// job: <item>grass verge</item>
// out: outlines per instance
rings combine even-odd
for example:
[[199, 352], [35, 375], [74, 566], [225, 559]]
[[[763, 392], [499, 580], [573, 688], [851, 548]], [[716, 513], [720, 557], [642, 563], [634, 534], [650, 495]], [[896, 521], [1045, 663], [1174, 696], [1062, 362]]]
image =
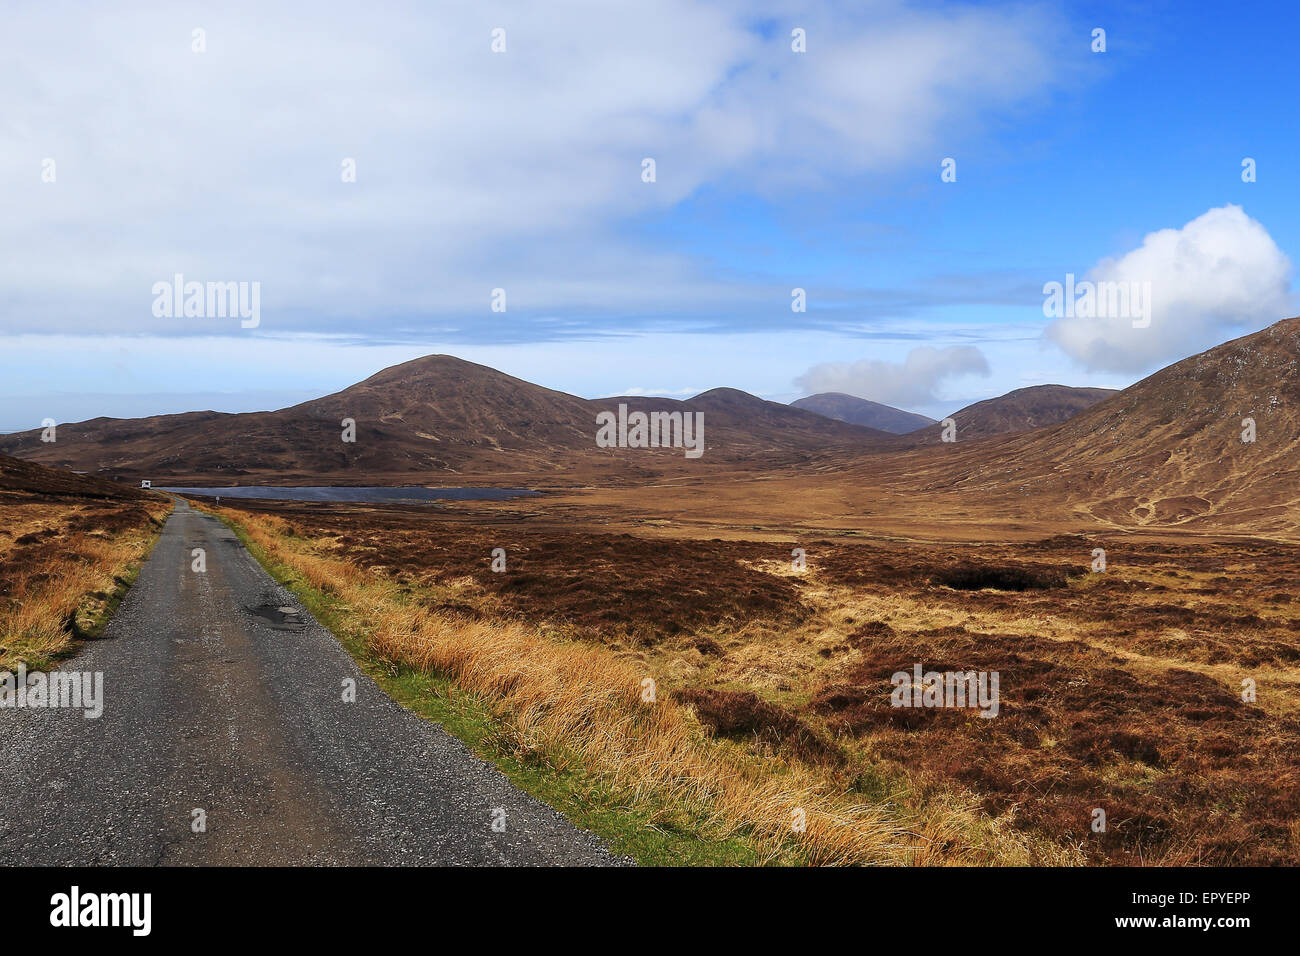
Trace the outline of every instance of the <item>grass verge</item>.
[[135, 580], [157, 541], [171, 504], [165, 501], [142, 509], [128, 521], [118, 514], [88, 516], [71, 509], [48, 524], [44, 531], [26, 545], [17, 544], [2, 555], [8, 601], [0, 607], [0, 669], [13, 670], [21, 664], [32, 670], [47, 670], [77, 651], [77, 641], [99, 637]]

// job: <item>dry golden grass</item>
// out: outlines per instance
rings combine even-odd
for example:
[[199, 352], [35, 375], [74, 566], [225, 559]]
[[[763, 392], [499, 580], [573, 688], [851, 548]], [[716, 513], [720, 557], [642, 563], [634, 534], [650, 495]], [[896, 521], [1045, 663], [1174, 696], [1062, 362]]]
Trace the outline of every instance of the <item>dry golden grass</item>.
[[76, 635], [93, 633], [102, 623], [121, 587], [123, 576], [147, 554], [158, 531], [158, 521], [171, 509], [168, 501], [122, 504], [91, 504], [44, 500], [5, 500], [0, 506], [8, 530], [0, 545], [0, 669], [10, 670], [21, 664], [44, 666], [66, 651]]
[[[1286, 543], [1201, 541], [1114, 547], [1108, 574], [1083, 574], [1065, 586], [1020, 594], [992, 590], [965, 592], [892, 580], [871, 550], [828, 552], [826, 568], [810, 564], [800, 598], [815, 611], [801, 627], [728, 649], [724, 657], [704, 659], [689, 680], [698, 685], [795, 687], [782, 701], [818, 728], [814, 714], [859, 756], [897, 766], [913, 780], [963, 787], [999, 818], [1084, 847], [1090, 862], [1134, 864], [1293, 864], [1300, 856], [1300, 841], [1289, 827], [1300, 788], [1296, 690], [1300, 687], [1295, 601], [1286, 587], [1300, 553]], [[929, 720], [903, 726], [870, 704], [890, 673], [914, 662], [948, 661], [1002, 672], [1003, 712], [999, 721]], [[1012, 563], [1020, 549], [985, 547], [967, 552], [995, 569]], [[1067, 540], [1035, 548], [1058, 561], [1089, 553]], [[1109, 811], [1112, 825], [1103, 840], [1089, 832], [1088, 813], [1096, 806]], [[766, 685], [739, 667], [762, 652], [769, 665]], [[1242, 699], [1243, 680], [1258, 686], [1258, 698]], [[901, 569], [900, 548], [884, 559]]]
[[[742, 835], [770, 860], [796, 859], [814, 864], [1079, 863], [1079, 856], [1068, 849], [1036, 845], [1026, 836], [992, 822], [955, 794], [926, 801], [866, 802], [829, 769], [776, 755], [759, 755], [707, 735], [690, 710], [661, 695], [653, 703], [642, 700], [647, 670], [601, 645], [554, 638], [517, 620], [476, 620], [430, 608], [410, 599], [410, 588], [381, 571], [328, 556], [331, 540], [297, 537], [291, 524], [274, 515], [224, 508], [213, 510], [237, 524], [271, 559], [294, 570], [313, 587], [346, 603], [373, 648], [384, 659], [451, 678], [458, 686], [486, 700], [501, 720], [502, 744], [514, 752], [565, 770], [580, 770], [614, 784], [637, 806], [684, 812], [715, 838]], [[800, 811], [805, 826], [800, 833], [794, 824]]]

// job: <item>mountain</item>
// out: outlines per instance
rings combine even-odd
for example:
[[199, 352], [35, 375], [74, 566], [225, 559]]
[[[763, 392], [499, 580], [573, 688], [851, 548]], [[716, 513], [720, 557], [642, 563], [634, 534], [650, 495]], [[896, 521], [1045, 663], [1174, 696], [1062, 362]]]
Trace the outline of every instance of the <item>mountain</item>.
[[[1114, 389], [1072, 387], [1050, 384], [1023, 388], [964, 407], [950, 416], [956, 423], [958, 440], [968, 440], [1025, 431], [1061, 423], [1117, 393]], [[927, 444], [941, 441], [944, 425], [937, 423], [913, 433], [910, 437]]]
[[905, 434], [934, 423], [934, 419], [854, 396], [837, 392], [826, 392], [805, 397], [790, 403], [792, 407], [803, 409], [840, 421], [872, 428], [895, 434]]
[[[1065, 513], [1126, 527], [1234, 528], [1250, 534], [1295, 533], [1300, 526], [1300, 318], [1291, 318], [1173, 364], [1055, 426], [968, 443], [959, 423], [957, 443], [876, 457], [860, 472], [882, 483], [906, 482], [914, 493], [951, 495], [953, 500], [1021, 514]], [[1246, 418], [1253, 421], [1254, 441], [1245, 441]]]
[[[448, 355], [432, 355], [388, 368], [342, 391], [278, 411], [232, 414], [207, 411], [126, 420], [103, 418], [59, 426], [57, 443], [41, 443], [39, 429], [0, 437], [0, 453], [108, 477], [203, 483], [431, 483], [475, 477], [498, 484], [528, 477], [575, 484], [592, 475], [635, 478], [689, 467], [740, 466], [760, 468], [811, 461], [827, 454], [845, 454], [891, 436], [762, 399], [734, 389], [716, 389], [686, 401], [636, 397], [589, 400], [542, 387]], [[705, 413], [705, 455], [687, 463], [681, 449], [597, 448], [597, 413], [616, 410], [620, 402], [636, 409]], [[343, 441], [345, 419], [355, 422], [355, 442]]]
[[762, 399], [743, 391], [726, 387], [711, 389], [683, 402], [660, 398], [618, 397], [593, 401], [594, 406], [613, 408], [619, 403], [627, 403], [630, 409], [671, 411], [676, 410], [700, 412], [705, 415], [706, 427], [719, 429], [732, 436], [731, 444], [742, 443], [750, 453], [776, 452], [785, 447], [806, 447], [819, 452], [829, 444], [841, 443], [847, 447], [890, 439], [889, 433], [877, 429], [834, 420], [807, 410]]
[[[1012, 453], [1037, 463], [1037, 481], [1088, 500], [1091, 514], [1124, 523], [1195, 523], [1202, 518], [1263, 531], [1283, 521], [1294, 525], [1300, 498], [1300, 318], [1292, 318], [1171, 365], [1057, 427], [1034, 437]], [[1254, 422], [1254, 441], [1243, 441], [1247, 418]]]

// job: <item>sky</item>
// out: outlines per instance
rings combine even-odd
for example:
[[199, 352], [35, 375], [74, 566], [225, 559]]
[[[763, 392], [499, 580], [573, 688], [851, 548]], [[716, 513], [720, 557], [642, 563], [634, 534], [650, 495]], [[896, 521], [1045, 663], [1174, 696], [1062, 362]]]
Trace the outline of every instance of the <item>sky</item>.
[[[79, 3], [6, 1], [0, 71], [0, 431], [106, 416], [277, 408], [328, 393], [418, 355], [447, 352], [540, 384], [592, 398], [616, 394], [688, 395], [725, 385], [783, 402], [817, 391], [843, 391], [938, 418], [969, 403], [1032, 384], [1125, 387], [1164, 365], [1300, 312], [1293, 261], [1300, 252], [1299, 72], [1292, 65], [1300, 14], [1292, 4], [1128, 3], [689, 2], [405, 3], [129, 3], [98, 11]], [[1090, 281], [1124, 289], [1125, 306], [1102, 315], [1050, 305], [1052, 282], [1074, 289]], [[246, 296], [246, 318], [185, 300], [188, 283], [236, 283]]]

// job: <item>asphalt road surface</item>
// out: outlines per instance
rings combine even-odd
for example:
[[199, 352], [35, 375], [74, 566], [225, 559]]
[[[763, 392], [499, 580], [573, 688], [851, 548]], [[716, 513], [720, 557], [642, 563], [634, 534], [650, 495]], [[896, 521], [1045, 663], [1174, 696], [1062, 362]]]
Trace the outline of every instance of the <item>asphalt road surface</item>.
[[[157, 546], [102, 637], [62, 666], [64, 671], [103, 672], [105, 709], [97, 720], [68, 709], [0, 709], [0, 863], [38, 865], [198, 865], [343, 864], [583, 865], [616, 863], [600, 841], [521, 791], [442, 729], [400, 708], [363, 674], [334, 637], [269, 577], [223, 524], [179, 502]], [[206, 551], [206, 573], [191, 569], [195, 547]], [[356, 681], [356, 702], [344, 702], [344, 680]]]

